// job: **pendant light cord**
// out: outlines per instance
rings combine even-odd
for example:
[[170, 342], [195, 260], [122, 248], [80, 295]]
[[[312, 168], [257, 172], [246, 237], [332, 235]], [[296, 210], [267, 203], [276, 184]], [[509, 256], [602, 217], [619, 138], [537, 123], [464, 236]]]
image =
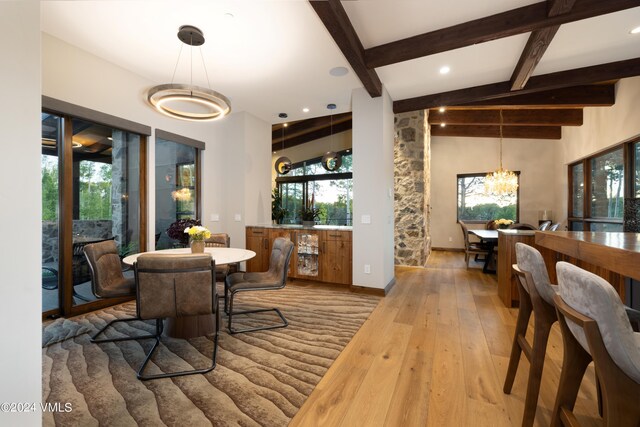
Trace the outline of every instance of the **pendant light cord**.
[[500, 110], [500, 126], [499, 130], [500, 134], [500, 168], [502, 171], [502, 162], [503, 142], [503, 112], [504, 111]]
[[171, 84], [175, 83], [174, 82], [175, 77], [177, 69], [182, 51], [184, 44], [185, 43], [181, 43], [180, 46], [179, 54], [175, 65], [174, 70], [171, 81]]
[[209, 78], [205, 62], [202, 51], [201, 47], [199, 47], [199, 49], [205, 74], [207, 80], [208, 88], [211, 89], [210, 81]]

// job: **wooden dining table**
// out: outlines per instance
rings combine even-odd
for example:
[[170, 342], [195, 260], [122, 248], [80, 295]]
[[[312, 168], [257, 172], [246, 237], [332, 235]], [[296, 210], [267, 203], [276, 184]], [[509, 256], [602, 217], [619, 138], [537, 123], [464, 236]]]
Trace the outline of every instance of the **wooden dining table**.
[[[164, 324], [163, 335], [175, 338], [187, 339], [201, 336], [212, 335], [215, 331], [215, 318], [213, 314], [208, 315], [190, 316], [185, 316], [173, 318], [167, 318]], [[255, 251], [237, 248], [213, 247], [205, 247], [205, 253], [211, 254], [216, 266], [227, 264], [239, 263], [250, 259], [256, 256]], [[175, 249], [169, 249], [146, 252], [143, 254], [172, 255], [184, 255], [191, 254], [191, 248], [179, 248]], [[137, 253], [126, 257], [121, 261], [125, 264], [133, 266], [138, 257], [144, 253]]]

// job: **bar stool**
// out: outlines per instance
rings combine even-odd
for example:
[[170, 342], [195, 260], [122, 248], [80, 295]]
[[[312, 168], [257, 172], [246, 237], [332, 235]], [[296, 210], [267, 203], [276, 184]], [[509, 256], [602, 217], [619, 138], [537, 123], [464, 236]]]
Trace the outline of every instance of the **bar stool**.
[[[557, 320], [553, 299], [557, 291], [557, 286], [551, 284], [542, 256], [539, 251], [532, 247], [522, 243], [515, 243], [517, 264], [512, 266], [517, 278], [518, 289], [520, 300], [519, 310], [508, 368], [503, 389], [504, 393], [510, 394], [513, 384], [522, 351], [530, 363], [530, 367], [522, 423], [523, 427], [532, 426], [534, 421], [549, 334], [552, 326]], [[534, 336], [532, 347], [526, 339], [526, 333], [532, 310], [534, 314]]]
[[600, 384], [602, 393], [603, 415], [605, 426], [636, 427], [640, 424], [640, 333], [633, 332], [624, 306], [614, 288], [606, 281], [598, 276], [566, 262], [558, 262], [557, 269], [560, 293], [554, 298], [557, 309], [559, 322], [563, 338], [564, 356], [560, 381], [552, 418], [552, 426], [567, 425], [578, 425], [573, 410], [578, 391], [587, 366], [593, 360], [597, 379]]

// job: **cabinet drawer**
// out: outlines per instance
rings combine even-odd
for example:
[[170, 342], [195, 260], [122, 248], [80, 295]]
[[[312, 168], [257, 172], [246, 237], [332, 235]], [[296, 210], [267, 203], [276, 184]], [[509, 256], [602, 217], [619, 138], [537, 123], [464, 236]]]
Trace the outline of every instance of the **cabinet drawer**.
[[247, 227], [246, 230], [246, 236], [249, 237], [268, 237], [268, 232], [270, 231], [266, 228], [252, 227]]
[[351, 241], [352, 232], [350, 231], [334, 230], [327, 230], [325, 231], [324, 232], [324, 239], [328, 241], [332, 241], [336, 240], [343, 241]]

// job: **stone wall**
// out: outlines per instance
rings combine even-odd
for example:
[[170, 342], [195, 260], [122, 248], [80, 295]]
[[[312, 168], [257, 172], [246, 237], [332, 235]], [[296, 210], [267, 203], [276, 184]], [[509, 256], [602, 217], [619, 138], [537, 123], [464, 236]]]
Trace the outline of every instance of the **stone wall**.
[[396, 139], [394, 145], [395, 215], [395, 265], [425, 266], [431, 247], [429, 214], [430, 194], [430, 139], [427, 110], [423, 110], [395, 115], [395, 125]]
[[[42, 221], [42, 263], [53, 263], [58, 262], [58, 221]], [[73, 220], [73, 235], [84, 236], [88, 237], [106, 239], [112, 236], [112, 220]]]

